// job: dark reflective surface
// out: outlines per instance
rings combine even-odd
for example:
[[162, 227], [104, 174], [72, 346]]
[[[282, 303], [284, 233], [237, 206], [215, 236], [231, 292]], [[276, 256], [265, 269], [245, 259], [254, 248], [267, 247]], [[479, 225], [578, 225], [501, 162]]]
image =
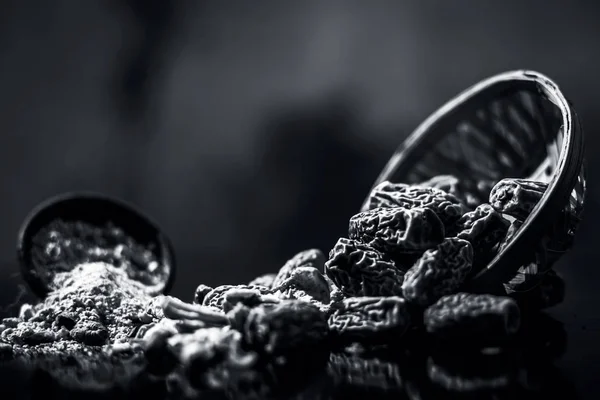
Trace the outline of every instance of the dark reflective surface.
[[[329, 353], [311, 349], [309, 353], [295, 357], [282, 367], [267, 366], [260, 371], [248, 371], [252, 377], [247, 383], [227, 392], [199, 393], [199, 398], [262, 398], [321, 399], [378, 398], [435, 399], [504, 399], [583, 398], [560, 365], [567, 348], [568, 332], [563, 324], [547, 314], [527, 315], [526, 323], [519, 335], [502, 349], [468, 350], [467, 344], [450, 345], [425, 340], [419, 332], [411, 332], [404, 338], [402, 346], [384, 347], [366, 350], [356, 346], [341, 352]], [[54, 362], [51, 368], [38, 369], [22, 364], [3, 365], [2, 372], [5, 393], [12, 398], [46, 399], [53, 398], [144, 398], [149, 399], [184, 398], [184, 390], [175, 382], [153, 382], [142, 374], [132, 379], [128, 386], [101, 392], [68, 389], [64, 386], [77, 386], [76, 380], [88, 385], [90, 381], [73, 365], [66, 362], [61, 366]], [[100, 368], [94, 374], [109, 374]]]

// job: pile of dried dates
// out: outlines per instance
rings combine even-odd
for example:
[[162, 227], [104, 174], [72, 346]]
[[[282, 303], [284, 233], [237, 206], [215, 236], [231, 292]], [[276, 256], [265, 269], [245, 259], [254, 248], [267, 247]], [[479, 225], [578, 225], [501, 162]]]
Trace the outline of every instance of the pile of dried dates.
[[[384, 348], [402, 348], [415, 338], [483, 352], [503, 346], [517, 336], [527, 313], [556, 305], [564, 299], [564, 282], [536, 251], [511, 280], [504, 282], [505, 296], [467, 293], [463, 288], [468, 279], [482, 269], [511, 240], [547, 189], [547, 184], [523, 179], [504, 179], [494, 184], [489, 193], [489, 203], [473, 205], [460, 190], [460, 182], [453, 176], [439, 176], [416, 185], [382, 182], [371, 191], [367, 210], [350, 218], [347, 237], [340, 238], [327, 255], [314, 248], [297, 253], [276, 272], [261, 276], [246, 284], [211, 287], [199, 285], [190, 304], [172, 296], [156, 295], [145, 289], [158, 262], [116, 226], [103, 227], [55, 225], [54, 233], [36, 238], [41, 250], [36, 261], [53, 267], [53, 290], [40, 304], [24, 305], [18, 318], [5, 318], [0, 324], [0, 358], [39, 360], [56, 373], [68, 374], [79, 383], [94, 381], [98, 387], [108, 387], [139, 373], [165, 383], [168, 390], [186, 397], [206, 392], [241, 393], [258, 398], [267, 397], [269, 376], [289, 374], [301, 362], [321, 360], [335, 370], [350, 357]], [[90, 376], [68, 371], [66, 359], [86, 354]], [[122, 366], [98, 379], [96, 367], [106, 361]], [[131, 265], [146, 272], [131, 274]], [[70, 232], [69, 243], [65, 242], [63, 229]]]

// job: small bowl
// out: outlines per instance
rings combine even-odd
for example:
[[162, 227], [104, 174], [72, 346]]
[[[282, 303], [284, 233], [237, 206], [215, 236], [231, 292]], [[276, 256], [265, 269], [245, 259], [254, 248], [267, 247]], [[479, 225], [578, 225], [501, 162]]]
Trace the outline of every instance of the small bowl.
[[77, 221], [100, 226], [110, 222], [121, 229], [138, 243], [145, 246], [153, 245], [153, 252], [160, 264], [159, 270], [166, 275], [165, 281], [148, 288], [150, 294], [168, 293], [172, 287], [175, 275], [175, 257], [173, 247], [170, 241], [160, 229], [157, 224], [130, 204], [104, 195], [88, 192], [70, 192], [55, 196], [42, 202], [31, 211], [22, 224], [18, 234], [17, 254], [23, 278], [38, 297], [43, 298], [51, 291], [48, 280], [38, 269], [33, 261], [32, 255], [33, 245], [32, 240], [38, 232], [52, 222], [58, 219]]
[[[470, 194], [480, 203], [488, 202], [489, 186], [479, 186], [478, 182], [485, 181], [494, 184], [504, 178], [526, 178], [549, 183], [548, 189], [508, 245], [494, 257], [486, 267], [467, 282], [468, 290], [475, 292], [503, 292], [501, 283], [509, 281], [543, 243], [544, 258], [551, 264], [570, 248], [583, 212], [586, 188], [583, 132], [574, 108], [554, 82], [540, 73], [526, 70], [518, 70], [500, 74], [484, 80], [469, 88], [445, 104], [422, 123], [397, 149], [375, 182], [373, 187], [384, 181], [415, 184], [439, 175], [453, 175], [470, 188]], [[368, 195], [362, 209], [368, 207]]]

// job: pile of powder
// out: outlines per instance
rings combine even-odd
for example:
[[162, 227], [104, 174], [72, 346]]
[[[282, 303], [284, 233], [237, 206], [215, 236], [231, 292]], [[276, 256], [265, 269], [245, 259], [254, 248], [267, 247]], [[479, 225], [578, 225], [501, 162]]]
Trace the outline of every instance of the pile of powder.
[[[47, 367], [57, 373], [73, 375], [67, 367], [71, 365], [80, 379], [91, 371], [95, 374], [101, 373], [109, 381], [107, 367], [125, 359], [130, 363], [132, 359], [143, 363], [142, 350], [127, 343], [129, 338], [142, 326], [158, 322], [159, 317], [152, 315], [150, 304], [152, 297], [147, 292], [144, 285], [128, 278], [127, 273], [121, 269], [105, 263], [80, 264], [70, 271], [57, 274], [54, 279], [54, 289], [43, 302], [35, 305], [23, 305], [20, 316], [15, 318], [6, 318], [0, 322], [0, 359], [18, 359], [46, 363]], [[137, 368], [128, 367], [130, 373]]]

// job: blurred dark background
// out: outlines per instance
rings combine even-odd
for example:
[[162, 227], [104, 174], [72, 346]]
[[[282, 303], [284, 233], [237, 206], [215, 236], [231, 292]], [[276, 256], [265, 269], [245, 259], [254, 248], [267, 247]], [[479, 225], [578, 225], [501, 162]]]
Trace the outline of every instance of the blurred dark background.
[[[175, 244], [180, 264], [174, 294], [189, 299], [197, 283], [216, 284], [247, 281], [258, 274], [277, 270], [287, 258], [303, 248], [317, 247], [327, 251], [346, 229], [348, 217], [358, 209], [369, 187], [395, 148], [424, 118], [460, 91], [486, 77], [507, 70], [523, 68], [539, 70], [555, 80], [574, 103], [586, 130], [589, 172], [588, 210], [575, 248], [560, 265], [570, 285], [568, 307], [557, 310], [564, 321], [578, 325], [582, 318], [600, 322], [596, 299], [590, 297], [600, 276], [596, 263], [594, 225], [598, 218], [596, 186], [600, 171], [595, 155], [600, 149], [600, 141], [594, 133], [598, 123], [600, 4], [590, 1], [394, 1], [255, 1], [251, 2], [130, 0], [83, 1], [2, 0], [0, 11], [0, 218], [1, 302], [8, 305], [22, 291], [14, 254], [17, 229], [28, 211], [39, 202], [59, 192], [84, 189], [102, 192], [133, 202], [158, 221]], [[581, 329], [600, 329], [589, 322]]]

